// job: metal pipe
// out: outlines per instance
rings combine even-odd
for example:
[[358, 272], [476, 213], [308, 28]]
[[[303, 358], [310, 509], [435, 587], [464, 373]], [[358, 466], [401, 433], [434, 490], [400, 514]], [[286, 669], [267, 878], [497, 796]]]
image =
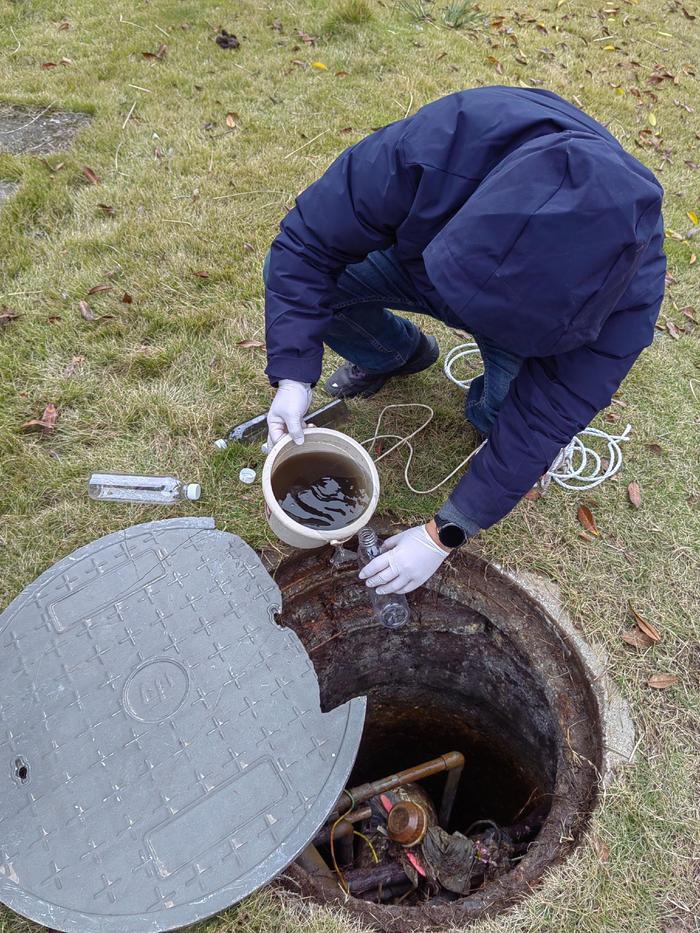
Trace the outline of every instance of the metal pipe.
[[340, 803], [328, 818], [327, 822], [334, 821], [351, 809], [373, 797], [442, 772], [463, 768], [465, 762], [463, 754], [456, 752], [449, 752], [442, 756], [373, 782], [367, 783], [344, 791]]
[[[354, 833], [354, 824], [370, 818], [372, 813], [371, 809], [368, 805], [348, 814], [338, 823], [334, 832], [334, 841], [345, 835]], [[330, 833], [334, 823], [327, 823], [317, 834], [313, 841], [314, 845], [328, 845], [330, 841]]]
[[439, 824], [443, 829], [447, 830], [451, 817], [458, 787], [463, 771], [463, 765], [456, 767], [448, 772], [445, 785], [442, 796], [439, 814]]

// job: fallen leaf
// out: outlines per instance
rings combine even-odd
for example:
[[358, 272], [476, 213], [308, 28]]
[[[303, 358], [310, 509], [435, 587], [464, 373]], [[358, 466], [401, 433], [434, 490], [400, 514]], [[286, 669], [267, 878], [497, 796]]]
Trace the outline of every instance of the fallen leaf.
[[322, 62], [318, 61], [312, 63], [311, 67], [315, 69], [323, 71], [328, 69], [328, 66]]
[[87, 294], [89, 295], [101, 293], [106, 292], [111, 290], [112, 286], [106, 283], [102, 283], [97, 285], [90, 288]]
[[700, 224], [700, 219], [695, 211], [687, 211], [687, 215], [693, 224], [696, 226]]
[[227, 113], [226, 118], [226, 125], [230, 128], [235, 128], [239, 119], [239, 113], [231, 111]]
[[628, 644], [639, 650], [644, 650], [648, 648], [653, 644], [652, 640], [646, 634], [636, 627], [626, 630], [621, 633], [622, 640]]
[[244, 243], [244, 250], [248, 252], [254, 252], [254, 248], [255, 249], [253, 245], [249, 243]]
[[307, 46], [314, 47], [316, 43], [316, 37], [310, 35], [300, 30], [297, 30], [297, 35]]
[[305, 61], [296, 59], [291, 61], [291, 63], [296, 66], [305, 69], [309, 67], [308, 63]]
[[639, 483], [635, 481], [629, 483], [627, 490], [629, 500], [631, 504], [635, 509], [639, 509], [642, 503], [641, 490]]
[[590, 509], [585, 505], [580, 505], [577, 511], [577, 518], [579, 522], [587, 531], [598, 537], [600, 533], [598, 529], [593, 515]]
[[123, 296], [122, 294], [121, 302], [127, 304], [132, 304], [133, 302], [133, 297], [128, 292], [124, 292]]
[[531, 501], [535, 501], [539, 500], [542, 496], [541, 491], [535, 488], [533, 488], [524, 494], [524, 498]]
[[4, 326], [19, 318], [19, 314], [13, 310], [8, 307], [3, 305], [0, 311], [0, 326]]
[[25, 422], [22, 426], [22, 431], [39, 431], [44, 434], [50, 434], [54, 431], [56, 422], [58, 417], [58, 411], [56, 407], [53, 403], [49, 403], [45, 408], [41, 418], [35, 419]]
[[694, 265], [697, 260], [697, 255], [694, 253], [692, 253], [689, 261], [689, 265]]
[[152, 52], [143, 52], [142, 55], [144, 58], [152, 60], [153, 59], [162, 61], [166, 57], [168, 50], [167, 44], [163, 43], [159, 47], [158, 51], [154, 53]]
[[265, 349], [265, 343], [258, 340], [252, 339], [245, 339], [236, 343], [237, 346], [241, 348], [248, 349]]
[[654, 112], [650, 112], [648, 115], [648, 121], [651, 126], [656, 126], [657, 124], [657, 120], [656, 116]]
[[596, 539], [585, 531], [578, 532], [578, 537], [582, 540], [587, 542], [591, 542]]
[[66, 31], [70, 29], [71, 25], [69, 21], [64, 20], [60, 23], [59, 23], [57, 27], [58, 31]]
[[114, 216], [116, 214], [116, 210], [113, 206], [102, 203], [98, 203], [97, 206], [103, 213], [110, 216]]
[[663, 449], [661, 445], [657, 443], [651, 443], [646, 446], [649, 451], [657, 456], [661, 456], [663, 452]]
[[343, 78], [349, 76], [349, 72], [341, 70], [336, 72], [335, 71], [335, 76], [341, 78]]
[[53, 69], [53, 68], [57, 67], [57, 63], [48, 61], [41, 64], [40, 67], [45, 70]]
[[83, 174], [89, 183], [93, 185], [97, 185], [101, 183], [100, 177], [90, 168], [86, 166], [82, 169]]
[[198, 271], [195, 271], [193, 274], [197, 277], [203, 279], [208, 279], [210, 275], [209, 272], [202, 270]]
[[80, 300], [79, 305], [80, 313], [84, 320], [91, 322], [97, 320], [97, 316], [95, 315], [90, 306], [85, 300]]
[[661, 640], [661, 635], [659, 631], [654, 625], [643, 618], [634, 608], [631, 604], [628, 604], [630, 612], [635, 620], [637, 626], [652, 642], [657, 643]]
[[647, 685], [652, 688], [662, 690], [676, 685], [680, 682], [680, 678], [676, 675], [664, 673], [655, 673], [648, 678]]
[[47, 317], [47, 322], [51, 324], [57, 323], [63, 319], [60, 315], [51, 315]]
[[699, 323], [695, 315], [695, 308], [691, 306], [688, 306], [680, 309], [680, 313], [692, 322], [696, 324]]
[[597, 836], [593, 835], [590, 840], [591, 841], [591, 845], [599, 861], [603, 863], [608, 861], [610, 853], [609, 845]]
[[617, 50], [617, 47], [613, 44], [610, 44], [603, 46], [603, 50], [608, 51], [613, 51]]
[[68, 65], [72, 65], [74, 63], [72, 59], [66, 57], [62, 57], [60, 61], [60, 64]]
[[681, 333], [675, 324], [672, 320], [666, 320], [666, 329], [672, 338], [676, 340], [680, 339]]
[[69, 363], [65, 368], [63, 372], [63, 377], [66, 378], [72, 377], [84, 363], [86, 358], [84, 356], [79, 355], [73, 357]]

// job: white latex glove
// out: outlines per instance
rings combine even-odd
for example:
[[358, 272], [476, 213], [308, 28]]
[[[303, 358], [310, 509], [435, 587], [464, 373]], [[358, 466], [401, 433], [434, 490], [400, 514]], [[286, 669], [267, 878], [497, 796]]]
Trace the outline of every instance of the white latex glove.
[[304, 438], [303, 433], [304, 427], [303, 418], [308, 410], [312, 396], [311, 385], [286, 379], [280, 381], [274, 400], [267, 415], [268, 431], [267, 445], [269, 450], [286, 433], [290, 434], [295, 444], [302, 445]]
[[408, 593], [425, 583], [438, 569], [449, 553], [433, 541], [424, 526], [417, 526], [387, 539], [382, 546], [382, 554], [375, 558], [360, 571], [359, 576], [369, 587], [376, 588], [378, 594]]

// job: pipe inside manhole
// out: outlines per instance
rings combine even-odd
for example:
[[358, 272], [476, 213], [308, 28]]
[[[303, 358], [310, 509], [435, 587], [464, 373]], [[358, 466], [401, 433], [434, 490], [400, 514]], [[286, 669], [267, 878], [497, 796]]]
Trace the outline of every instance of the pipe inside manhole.
[[[329, 549], [284, 560], [275, 575], [284, 595], [281, 623], [294, 629], [311, 657], [319, 679], [322, 708], [329, 709], [354, 696], [367, 695], [368, 709], [363, 737], [350, 785], [371, 781], [451, 751], [461, 752], [466, 760], [449, 829], [465, 832], [475, 820], [491, 820], [500, 825], [511, 824], [539, 807], [541, 828], [510, 870], [450, 904], [429, 900], [411, 906], [370, 902], [359, 897], [341, 897], [343, 905], [378, 930], [401, 931], [450, 928], [499, 911], [528, 894], [547, 868], [563, 860], [577, 843], [596, 800], [604, 743], [600, 708], [590, 683], [590, 673], [574, 645], [539, 601], [506, 574], [469, 552], [455, 558], [425, 587], [408, 596], [413, 618], [404, 629], [390, 631], [375, 622], [353, 564], [334, 570]], [[295, 863], [285, 873], [285, 882], [302, 893], [327, 902], [330, 896], [319, 880]], [[446, 776], [437, 775], [422, 784], [438, 804]]]

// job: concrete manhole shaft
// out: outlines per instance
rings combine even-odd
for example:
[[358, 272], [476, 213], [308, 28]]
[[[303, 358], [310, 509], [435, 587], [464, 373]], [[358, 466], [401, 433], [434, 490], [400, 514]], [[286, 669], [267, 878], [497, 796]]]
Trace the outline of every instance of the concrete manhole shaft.
[[[274, 575], [284, 597], [281, 623], [298, 633], [318, 673], [323, 709], [330, 709], [356, 695], [368, 697], [365, 730], [350, 784], [372, 780], [453, 750], [464, 753], [466, 762], [449, 830], [463, 831], [477, 819], [507, 824], [535, 802], [540, 806], [544, 822], [535, 840], [511, 870], [452, 903], [427, 902], [410, 907], [371, 903], [351, 896], [341, 902], [379, 930], [445, 929], [500, 910], [527, 894], [547, 868], [563, 860], [578, 842], [596, 800], [600, 777], [610, 769], [609, 743], [616, 740], [621, 758], [631, 753], [632, 733], [622, 705], [612, 699], [594, 655], [580, 649], [572, 626], [558, 619], [556, 608], [533, 595], [531, 588], [468, 552], [453, 561], [429, 585], [409, 595], [413, 621], [403, 629], [391, 632], [373, 621], [364, 587], [357, 580], [354, 565], [334, 571], [328, 551], [289, 558]], [[287, 883], [321, 900], [329, 900], [320, 884], [296, 864], [286, 872]], [[438, 802], [445, 776], [430, 778], [423, 786]]]

